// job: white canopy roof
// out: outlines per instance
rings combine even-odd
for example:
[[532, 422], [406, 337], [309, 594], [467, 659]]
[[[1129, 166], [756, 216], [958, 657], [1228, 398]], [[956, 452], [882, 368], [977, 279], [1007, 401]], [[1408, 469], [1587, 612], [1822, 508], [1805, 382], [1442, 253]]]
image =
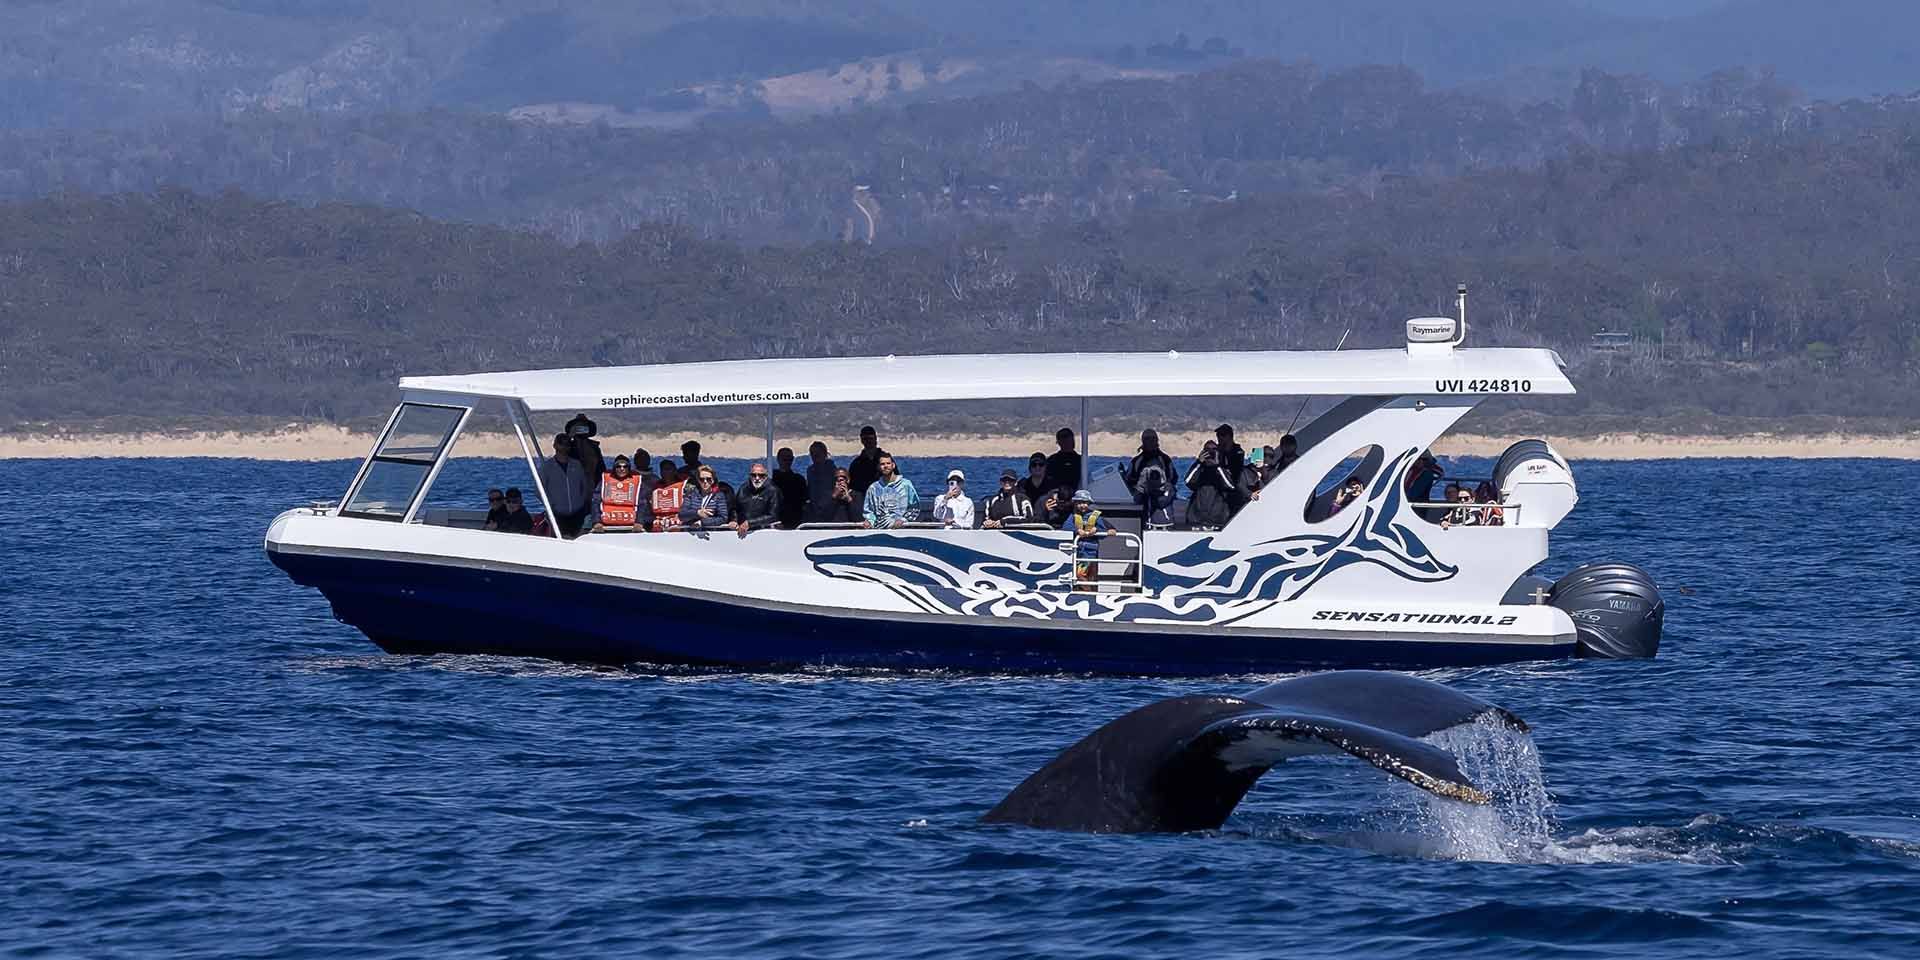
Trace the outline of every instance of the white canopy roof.
[[447, 395], [519, 399], [535, 412], [686, 406], [771, 405], [1006, 398], [1308, 395], [1521, 394], [1573, 394], [1556, 353], [1539, 348], [1473, 348], [1412, 353], [1406, 350], [1196, 352], [957, 355], [748, 360], [411, 377], [402, 378], [399, 387], [410, 395]]

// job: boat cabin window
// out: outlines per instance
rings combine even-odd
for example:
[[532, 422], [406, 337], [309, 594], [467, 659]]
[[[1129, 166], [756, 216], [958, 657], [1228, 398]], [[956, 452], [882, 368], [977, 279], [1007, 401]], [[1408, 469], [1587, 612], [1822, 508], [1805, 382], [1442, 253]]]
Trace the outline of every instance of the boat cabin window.
[[1372, 445], [1355, 451], [1333, 466], [1317, 483], [1305, 506], [1304, 517], [1307, 522], [1314, 523], [1327, 519], [1337, 512], [1335, 507], [1341, 498], [1341, 491], [1351, 480], [1358, 479], [1364, 486], [1370, 486], [1384, 462], [1384, 449], [1377, 445]]
[[468, 412], [468, 407], [402, 403], [346, 499], [340, 515], [397, 521], [403, 521], [422, 492], [440, 458]]

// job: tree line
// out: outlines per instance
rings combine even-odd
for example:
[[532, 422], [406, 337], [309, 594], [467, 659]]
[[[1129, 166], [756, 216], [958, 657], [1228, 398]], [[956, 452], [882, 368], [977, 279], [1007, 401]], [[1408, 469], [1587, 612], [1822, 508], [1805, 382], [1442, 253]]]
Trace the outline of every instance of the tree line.
[[[1920, 138], [1885, 127], [1850, 138], [1733, 141], [1619, 155], [1578, 149], [1529, 171], [1500, 170], [1447, 179], [1385, 178], [1365, 188], [1286, 194], [1030, 230], [988, 221], [948, 239], [885, 246], [833, 243], [763, 248], [710, 238], [683, 224], [643, 224], [605, 244], [571, 245], [546, 235], [362, 206], [307, 206], [228, 193], [63, 197], [0, 206], [0, 424], [138, 414], [166, 420], [231, 414], [356, 422], [386, 409], [399, 374], [730, 358], [1083, 350], [1310, 348], [1399, 345], [1404, 317], [1446, 311], [1454, 281], [1473, 286], [1473, 343], [1550, 346], [1574, 365], [1580, 396], [1540, 405], [1559, 414], [1920, 415], [1920, 324], [1911, 308], [1920, 249]], [[1597, 330], [1626, 332], [1625, 349], [1595, 349]]]

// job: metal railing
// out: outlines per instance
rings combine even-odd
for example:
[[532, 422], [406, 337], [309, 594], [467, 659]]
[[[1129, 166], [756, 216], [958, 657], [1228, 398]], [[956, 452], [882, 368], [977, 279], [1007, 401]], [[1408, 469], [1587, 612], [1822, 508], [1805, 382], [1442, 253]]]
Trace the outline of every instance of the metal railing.
[[[1075, 536], [1063, 542], [1059, 547], [1071, 560], [1062, 582], [1072, 592], [1099, 592], [1102, 584], [1118, 585], [1120, 592], [1135, 593], [1144, 592], [1144, 556], [1140, 536], [1131, 533], [1117, 531], [1093, 537]], [[1130, 559], [1120, 559], [1096, 557], [1082, 559], [1077, 552], [1079, 543], [1084, 539], [1104, 540], [1119, 537], [1121, 543], [1132, 547], [1135, 555]], [[1128, 572], [1118, 579], [1103, 578], [1100, 574], [1103, 564], [1123, 564]], [[1081, 577], [1083, 568], [1091, 575], [1087, 577]]]

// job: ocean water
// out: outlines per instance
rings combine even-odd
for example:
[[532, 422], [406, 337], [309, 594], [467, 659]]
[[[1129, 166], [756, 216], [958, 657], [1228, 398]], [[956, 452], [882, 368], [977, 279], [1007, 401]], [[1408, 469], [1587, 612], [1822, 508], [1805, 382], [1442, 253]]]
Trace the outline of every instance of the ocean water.
[[[1351, 761], [1292, 761], [1267, 774], [1222, 831], [1178, 836], [1084, 836], [978, 824], [980, 814], [1062, 747], [1130, 708], [1170, 694], [1251, 689], [1272, 677], [1167, 680], [814, 672], [771, 676], [595, 669], [508, 659], [384, 656], [265, 562], [260, 536], [277, 510], [343, 492], [354, 465], [198, 460], [0, 463], [7, 504], [0, 610], [0, 951], [19, 956], [1271, 957], [1920, 956], [1920, 709], [1920, 545], [1901, 505], [1920, 485], [1920, 465], [1869, 461], [1576, 463], [1584, 502], [1555, 535], [1549, 575], [1587, 559], [1627, 559], [1653, 570], [1668, 596], [1667, 641], [1656, 661], [1546, 663], [1426, 674], [1512, 709], [1534, 724], [1530, 739], [1471, 728], [1444, 735], [1500, 803], [1477, 809], [1432, 799]], [[522, 478], [507, 462], [451, 468], [437, 492], [461, 503]], [[931, 482], [948, 464], [909, 460], [910, 474]], [[978, 478], [999, 463], [961, 461]]]

